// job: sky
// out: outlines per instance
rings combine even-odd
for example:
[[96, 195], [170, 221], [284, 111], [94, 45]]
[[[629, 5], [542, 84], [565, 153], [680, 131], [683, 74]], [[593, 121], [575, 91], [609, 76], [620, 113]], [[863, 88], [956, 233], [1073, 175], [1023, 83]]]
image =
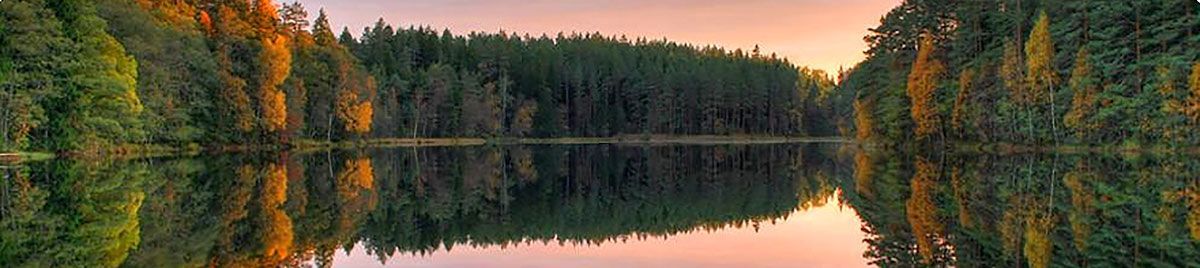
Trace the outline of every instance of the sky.
[[299, 0], [315, 19], [318, 9], [324, 8], [336, 30], [347, 26], [355, 36], [359, 36], [364, 28], [381, 18], [394, 26], [427, 25], [439, 30], [447, 29], [456, 34], [506, 31], [534, 35], [579, 32], [599, 32], [607, 36], [624, 35], [630, 38], [641, 37], [702, 45], [717, 45], [731, 50], [741, 48], [748, 51], [758, 44], [763, 54], [775, 53], [797, 65], [820, 69], [834, 73], [841, 67], [849, 68], [864, 58], [863, 52], [866, 48], [863, 38], [887, 11], [900, 4], [900, 0], [592, 0]]

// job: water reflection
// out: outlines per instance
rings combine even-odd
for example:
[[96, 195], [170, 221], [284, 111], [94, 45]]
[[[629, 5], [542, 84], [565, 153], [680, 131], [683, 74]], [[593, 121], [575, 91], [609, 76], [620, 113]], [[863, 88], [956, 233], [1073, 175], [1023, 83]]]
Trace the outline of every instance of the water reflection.
[[200, 267], [374, 265], [389, 264], [561, 266], [590, 265], [776, 265], [983, 266], [1185, 266], [1200, 263], [1197, 244], [1200, 233], [1200, 162], [1189, 157], [1149, 156], [957, 155], [895, 156], [820, 145], [619, 146], [569, 146], [384, 149], [293, 154], [236, 155], [120, 161], [50, 161], [0, 169], [0, 266], [7, 267]]
[[1015, 156], [969, 155], [927, 157], [885, 155], [857, 156], [855, 160], [855, 191], [845, 191], [843, 197], [862, 217], [869, 247], [865, 255], [872, 264], [883, 266], [1050, 267], [1103, 266], [1193, 266], [1200, 262], [1196, 232], [1200, 219], [1200, 204], [1195, 201], [1200, 162], [1189, 156], [1153, 156], [1023, 155]]
[[687, 146], [683, 147], [569, 146], [394, 149], [285, 155], [246, 155], [102, 162], [68, 161], [39, 162], [4, 171], [1, 262], [7, 266], [171, 267], [190, 266], [327, 266], [336, 262], [336, 254], [356, 247], [381, 263], [396, 257], [421, 256], [462, 247], [487, 248], [537, 243], [598, 246], [732, 228], [758, 229], [760, 224], [779, 221], [799, 208], [824, 205], [835, 193], [833, 160], [819, 156], [805, 163], [805, 146]]

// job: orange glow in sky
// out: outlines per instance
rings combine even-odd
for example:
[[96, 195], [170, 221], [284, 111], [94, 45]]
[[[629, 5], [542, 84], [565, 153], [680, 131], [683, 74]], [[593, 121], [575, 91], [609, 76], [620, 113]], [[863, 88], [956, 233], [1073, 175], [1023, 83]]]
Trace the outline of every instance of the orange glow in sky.
[[776, 53], [798, 65], [835, 72], [841, 67], [849, 68], [863, 59], [864, 43], [862, 37], [868, 33], [867, 29], [878, 25], [880, 17], [893, 7], [899, 5], [900, 0], [742, 0], [738, 1], [694, 0], [363, 0], [354, 1], [333, 0], [300, 0], [315, 18], [318, 9], [325, 8], [335, 28], [349, 27], [355, 36], [381, 18], [394, 25], [427, 25], [439, 30], [446, 28], [459, 35], [473, 31], [494, 32], [502, 30], [533, 35], [579, 32], [599, 32], [606, 35], [624, 35], [630, 38], [641, 37], [652, 39], [666, 38], [672, 41], [702, 45], [717, 45], [730, 49], [741, 48], [748, 51], [758, 44], [764, 54]]

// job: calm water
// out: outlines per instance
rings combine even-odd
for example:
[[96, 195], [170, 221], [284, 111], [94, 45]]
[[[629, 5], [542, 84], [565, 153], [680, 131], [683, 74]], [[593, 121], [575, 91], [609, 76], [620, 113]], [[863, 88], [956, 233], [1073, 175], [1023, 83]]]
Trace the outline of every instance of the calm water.
[[1008, 266], [1195, 266], [1200, 264], [1200, 160], [1190, 157], [1108, 156], [922, 156], [871, 154], [834, 145], [596, 146], [563, 146], [384, 149], [296, 154], [233, 155], [103, 162], [58, 160], [0, 169], [0, 267], [80, 267], [311, 266], [358, 267], [393, 266], [586, 267], [667, 266], [709, 267]]

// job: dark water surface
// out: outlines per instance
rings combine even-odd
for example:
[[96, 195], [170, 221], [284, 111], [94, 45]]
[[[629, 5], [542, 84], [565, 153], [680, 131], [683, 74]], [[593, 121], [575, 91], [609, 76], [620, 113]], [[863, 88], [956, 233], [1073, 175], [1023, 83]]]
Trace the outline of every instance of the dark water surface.
[[228, 267], [295, 266], [373, 267], [380, 266], [590, 267], [667, 266], [707, 267], [1008, 266], [1196, 266], [1200, 261], [1200, 162], [1193, 157], [1107, 156], [922, 156], [873, 154], [829, 144], [777, 145], [633, 146], [615, 145], [407, 148], [284, 154], [232, 155], [116, 161], [55, 160], [0, 168], [0, 267]]

